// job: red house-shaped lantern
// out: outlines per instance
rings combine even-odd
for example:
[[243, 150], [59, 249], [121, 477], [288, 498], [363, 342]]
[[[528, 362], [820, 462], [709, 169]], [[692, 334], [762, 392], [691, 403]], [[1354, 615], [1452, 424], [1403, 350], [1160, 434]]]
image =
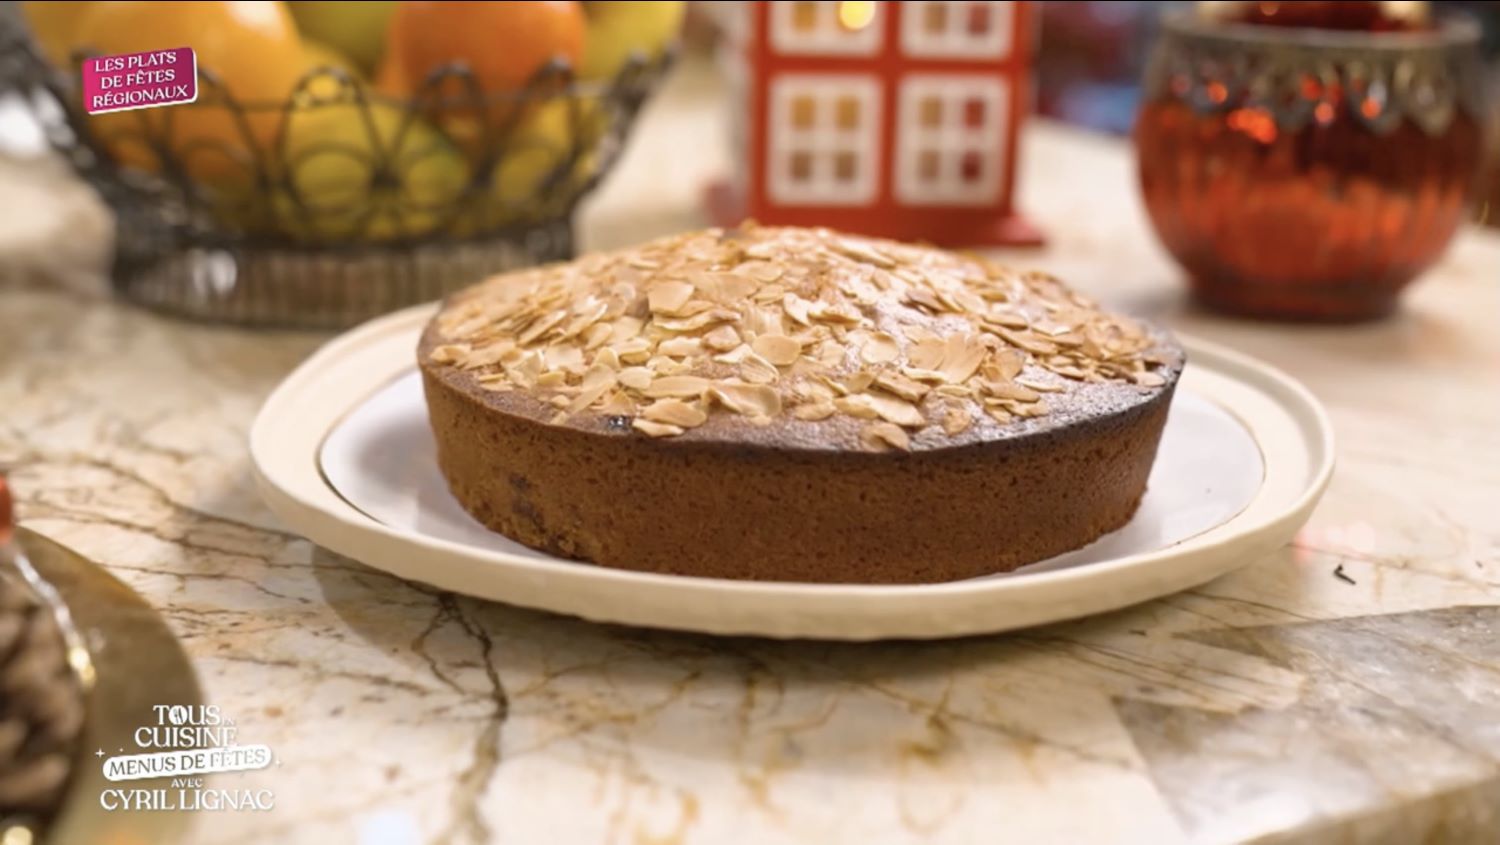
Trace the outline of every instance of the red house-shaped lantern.
[[1017, 215], [1013, 203], [1018, 133], [1030, 100], [1031, 3], [1023, 2], [754, 2], [739, 4], [726, 28], [730, 35], [729, 69], [742, 105], [737, 141], [744, 165], [739, 182], [714, 202], [720, 217], [731, 218], [739, 213], [767, 224], [826, 226], [867, 234], [953, 246], [974, 246], [1040, 243], [1039, 233]]

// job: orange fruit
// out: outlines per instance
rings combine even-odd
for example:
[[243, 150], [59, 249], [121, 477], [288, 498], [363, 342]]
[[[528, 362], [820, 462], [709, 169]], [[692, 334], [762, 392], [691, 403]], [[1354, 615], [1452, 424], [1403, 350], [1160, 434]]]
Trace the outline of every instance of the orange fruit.
[[389, 46], [396, 41], [395, 30], [395, 14], [386, 29], [386, 52], [381, 56], [380, 63], [375, 70], [374, 86], [377, 91], [390, 98], [403, 99], [411, 98], [413, 87], [407, 75], [407, 69], [401, 62], [401, 52]]
[[[95, 2], [83, 15], [74, 36], [78, 46], [106, 55], [188, 46], [195, 50], [200, 71], [212, 71], [223, 84], [223, 92], [200, 82], [197, 103], [92, 116], [89, 124], [118, 162], [152, 171], [163, 168], [155, 146], [163, 144], [191, 178], [222, 189], [249, 192], [255, 188], [255, 151], [268, 156], [281, 118], [279, 105], [287, 98], [305, 66], [304, 52], [293, 23], [282, 3], [245, 0], [222, 2], [126, 2]], [[243, 126], [226, 103], [226, 94], [241, 105], [258, 104], [261, 108], [245, 109]]]
[[444, 2], [440, 0], [405, 0], [399, 4], [392, 22], [390, 51], [399, 54], [397, 59], [413, 87], [419, 86], [433, 68], [459, 61], [470, 67], [486, 94], [520, 89], [543, 64], [560, 57], [576, 68], [583, 54], [586, 19], [579, 3], [554, 0], [536, 0], [529, 2]]
[[93, 3], [79, 0], [55, 0], [51, 2], [40, 2], [29, 0], [20, 4], [23, 16], [36, 44], [45, 58], [56, 68], [77, 72], [77, 67], [71, 60], [70, 52], [75, 42], [76, 29], [84, 13]]
[[[538, 2], [444, 2], [432, 0], [402, 0], [392, 19], [387, 57], [404, 71], [410, 92], [439, 105], [426, 111], [471, 160], [482, 160], [498, 142], [498, 131], [513, 119], [515, 104], [493, 96], [523, 89], [537, 71], [556, 58], [576, 68], [582, 59], [587, 22], [580, 3], [545, 0]], [[422, 85], [433, 70], [452, 63], [467, 65], [487, 102], [482, 105], [473, 103], [470, 91], [453, 79], [435, 91]], [[547, 94], [538, 91], [538, 102]], [[536, 102], [520, 105], [530, 109]]]

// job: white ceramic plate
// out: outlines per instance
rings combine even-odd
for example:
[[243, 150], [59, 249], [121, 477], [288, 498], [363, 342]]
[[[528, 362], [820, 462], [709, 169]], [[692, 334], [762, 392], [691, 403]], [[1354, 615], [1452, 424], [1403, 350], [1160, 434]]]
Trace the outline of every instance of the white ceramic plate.
[[1129, 525], [1080, 550], [1002, 576], [932, 585], [839, 585], [733, 581], [619, 571], [558, 558], [518, 545], [472, 521], [448, 494], [437, 472], [414, 364], [416, 339], [434, 307], [422, 306], [376, 320], [331, 342], [290, 375], [265, 403], [251, 431], [251, 451], [262, 492], [277, 515], [311, 540], [377, 568], [457, 592], [609, 622], [727, 634], [855, 639], [959, 636], [1041, 624], [1117, 608], [1203, 583], [1286, 543], [1306, 519], [1332, 474], [1332, 433], [1325, 414], [1304, 388], [1269, 367], [1214, 345], [1184, 337], [1189, 356], [1143, 505]]

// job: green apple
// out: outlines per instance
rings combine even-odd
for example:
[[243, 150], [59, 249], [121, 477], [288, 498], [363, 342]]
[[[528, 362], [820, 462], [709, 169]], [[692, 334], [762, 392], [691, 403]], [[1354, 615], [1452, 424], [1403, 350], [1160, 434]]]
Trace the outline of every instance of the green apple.
[[580, 78], [594, 80], [611, 78], [620, 72], [632, 54], [639, 52], [648, 58], [656, 58], [678, 37], [687, 5], [677, 0], [661, 0], [661, 2], [590, 2], [585, 5], [588, 22], [584, 56], [579, 71]]
[[301, 33], [324, 43], [350, 58], [366, 73], [373, 73], [384, 52], [389, 21], [397, 5], [396, 0], [364, 0], [360, 2], [346, 2], [323, 0], [294, 0], [287, 5]]

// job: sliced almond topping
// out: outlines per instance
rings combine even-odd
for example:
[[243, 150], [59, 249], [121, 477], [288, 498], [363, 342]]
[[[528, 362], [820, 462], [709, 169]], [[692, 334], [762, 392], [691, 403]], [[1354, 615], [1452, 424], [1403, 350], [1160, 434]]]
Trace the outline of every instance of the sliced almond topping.
[[838, 367], [844, 362], [846, 355], [844, 348], [838, 343], [832, 340], [827, 340], [819, 344], [816, 355], [818, 362], [823, 366], [829, 368]]
[[523, 332], [518, 336], [518, 342], [522, 345], [530, 345], [548, 331], [559, 324], [567, 315], [567, 311], [563, 309], [558, 309], [535, 321]]
[[786, 294], [786, 288], [778, 284], [771, 284], [763, 287], [751, 296], [754, 301], [759, 304], [769, 304], [779, 302]]
[[1005, 380], [1012, 380], [1023, 370], [1025, 363], [1025, 355], [1019, 351], [1008, 347], [997, 351], [991, 356], [991, 360], [998, 370], [999, 378]]
[[602, 345], [611, 339], [613, 332], [612, 326], [604, 323], [594, 323], [584, 334], [584, 345], [586, 349], [592, 350]]
[[831, 400], [821, 400], [797, 405], [792, 410], [792, 415], [798, 419], [808, 421], [817, 421], [825, 419], [836, 413], [837, 409]]
[[589, 301], [585, 300], [587, 304], [582, 305], [575, 309], [575, 318], [562, 330], [561, 339], [567, 339], [578, 335], [590, 328], [608, 312], [608, 305], [605, 301]]
[[615, 344], [612, 347], [621, 361], [630, 364], [637, 364], [643, 362], [649, 358], [652, 350], [651, 344], [646, 338], [636, 337], [629, 340]]
[[686, 282], [670, 281], [656, 284], [648, 292], [648, 301], [650, 309], [654, 313], [671, 315], [679, 313], [691, 298], [695, 290], [694, 286]]
[[811, 320], [809, 314], [810, 303], [795, 294], [789, 293], [782, 299], [782, 305], [786, 314], [798, 323], [807, 326], [811, 325]]
[[946, 375], [940, 371], [927, 369], [921, 369], [914, 367], [901, 367], [901, 373], [907, 377], [922, 382], [927, 382], [941, 385], [947, 381]]
[[904, 426], [919, 427], [925, 426], [927, 422], [919, 409], [913, 404], [902, 399], [884, 394], [875, 393], [866, 395], [871, 405], [879, 416], [889, 422]]
[[946, 345], [943, 339], [935, 337], [929, 337], [915, 343], [908, 351], [908, 362], [912, 368], [935, 371], [940, 370], [944, 357]]
[[642, 320], [635, 317], [623, 316], [616, 319], [611, 325], [612, 335], [610, 339], [611, 343], [619, 343], [630, 340], [638, 336], [644, 324]]
[[869, 340], [862, 346], [860, 351], [862, 359], [867, 362], [873, 364], [887, 363], [896, 359], [900, 353], [899, 344], [893, 336], [885, 332], [878, 332], [870, 336]]
[[684, 319], [655, 319], [653, 325], [668, 331], [683, 333], [696, 331], [709, 325], [722, 322], [738, 320], [740, 316], [739, 312], [723, 308], [711, 308]]
[[[950, 437], [974, 425], [973, 401], [1001, 422], [1048, 413], [1042, 394], [1067, 391], [1065, 379], [1087, 382], [1113, 381], [1160, 388], [1178, 355], [1134, 319], [1106, 313], [1047, 274], [1015, 272], [978, 258], [813, 229], [764, 229], [748, 224], [737, 229], [689, 233], [626, 252], [587, 255], [574, 262], [496, 276], [456, 299], [436, 320], [445, 342], [429, 352], [429, 361], [470, 370], [485, 390], [531, 390], [565, 415], [588, 410], [633, 417], [642, 431], [666, 437], [705, 422], [716, 404], [754, 424], [769, 424], [779, 417], [818, 421], [839, 412], [895, 429], [926, 427], [928, 411]], [[881, 449], [892, 444], [870, 433]], [[644, 397], [659, 400], [643, 411]]]
[[845, 389], [851, 393], [859, 393], [867, 390], [874, 381], [874, 373], [867, 371], [861, 371], [851, 375], [845, 380], [844, 385]]
[[606, 394], [604, 400], [595, 407], [599, 414], [617, 416], [628, 416], [635, 413], [635, 405], [624, 392], [616, 390]]
[[507, 341], [500, 341], [481, 348], [472, 349], [460, 363], [464, 369], [469, 370], [485, 367], [499, 362], [516, 348], [513, 342]]
[[784, 335], [762, 335], [755, 338], [751, 343], [753, 350], [770, 363], [779, 366], [789, 366], [799, 358], [801, 353], [801, 344], [794, 338]]
[[824, 381], [804, 380], [794, 385], [794, 392], [796, 396], [807, 402], [813, 402], [831, 400], [836, 394]]
[[678, 399], [661, 399], [643, 409], [642, 416], [649, 420], [689, 428], [700, 426], [707, 420], [707, 413], [697, 405], [689, 404]]
[[652, 398], [667, 397], [696, 397], [702, 395], [712, 383], [708, 379], [694, 376], [677, 375], [656, 378], [644, 390], [645, 395]]
[[1000, 327], [992, 327], [992, 331], [1013, 346], [1031, 353], [1039, 355], [1050, 355], [1056, 351], [1055, 345], [1050, 342], [1032, 334]]
[[972, 424], [972, 419], [968, 410], [956, 405], [948, 408], [943, 419], [943, 428], [946, 434], [953, 436], [965, 431]]
[[758, 282], [765, 284], [777, 281], [783, 274], [782, 268], [776, 264], [764, 261], [748, 261], [735, 268], [735, 272], [746, 275]]
[[727, 325], [721, 325], [704, 335], [702, 339], [703, 346], [718, 352], [726, 352], [740, 345], [741, 337], [734, 327]]
[[1035, 391], [1022, 385], [1011, 382], [985, 382], [983, 386], [986, 392], [999, 399], [1004, 399], [1027, 403], [1035, 402], [1040, 399], [1040, 395]]
[[542, 372], [542, 355], [536, 351], [529, 351], [516, 361], [515, 365], [507, 369], [514, 379], [525, 384], [532, 384]]
[[902, 331], [907, 340], [914, 344], [920, 344], [927, 341], [936, 340], [941, 341], [941, 337], [929, 330], [919, 325], [911, 325], [903, 328]]
[[741, 364], [740, 371], [741, 376], [745, 381], [757, 384], [769, 384], [774, 382], [779, 378], [779, 374], [775, 366], [757, 353], [751, 351], [744, 356]]
[[637, 417], [632, 420], [632, 427], [652, 437], [664, 437], [681, 435], [685, 430], [679, 426], [650, 420], [641, 417]]
[[693, 275], [691, 280], [701, 293], [716, 302], [727, 305], [737, 305], [753, 295], [760, 287], [759, 283], [749, 276], [736, 272], [701, 272]]
[[542, 348], [545, 367], [549, 370], [560, 370], [580, 367], [584, 364], [583, 350], [577, 346], [572, 344], [555, 344]]
[[661, 355], [651, 357], [644, 365], [659, 376], [684, 375], [689, 373], [692, 368], [684, 362], [680, 362], [673, 358]]
[[1063, 391], [1064, 387], [1060, 385], [1043, 382], [1034, 379], [1016, 378], [1015, 383], [1041, 393], [1054, 393]]
[[747, 356], [753, 353], [748, 344], [742, 344], [727, 352], [714, 356], [713, 360], [721, 363], [730, 364], [738, 364], [744, 361]]
[[835, 249], [853, 259], [885, 268], [895, 267], [895, 262], [888, 256], [866, 241], [841, 238], [834, 242]]
[[873, 451], [887, 451], [894, 448], [899, 450], [906, 451], [910, 449], [910, 438], [902, 428], [888, 422], [876, 422], [868, 425], [861, 431], [861, 442], [864, 447]]
[[616, 377], [614, 372], [605, 368], [595, 368], [585, 375], [581, 392], [575, 397], [566, 410], [570, 414], [577, 413], [591, 406], [607, 392], [613, 389], [616, 383]]
[[906, 293], [906, 299], [911, 304], [922, 307], [933, 313], [940, 314], [947, 310], [947, 306], [931, 292], [923, 288], [911, 288]]
[[618, 374], [612, 369], [607, 366], [597, 364], [584, 373], [580, 386], [582, 390], [587, 391], [602, 385], [608, 388], [613, 388], [618, 381]]
[[603, 366], [613, 370], [618, 370], [621, 366], [617, 352], [613, 348], [605, 347], [597, 352], [594, 357], [594, 362], [595, 366]]
[[620, 384], [631, 389], [643, 391], [652, 384], [655, 374], [651, 369], [637, 366], [638, 367], [629, 367], [620, 371], [618, 378]]
[[780, 395], [773, 389], [765, 385], [747, 384], [731, 382], [717, 382], [709, 390], [707, 394], [710, 399], [739, 414], [754, 417], [758, 416], [773, 417], [780, 413], [781, 405]]
[[1027, 329], [1030, 323], [1025, 316], [1012, 311], [997, 309], [992, 309], [982, 318], [987, 322], [1009, 329]]
[[857, 309], [819, 301], [811, 304], [808, 309], [808, 316], [815, 320], [852, 325], [857, 325], [861, 319], [861, 314]]
[[931, 390], [928, 386], [897, 373], [886, 371], [876, 375], [872, 384], [910, 402], [918, 402]]
[[954, 383], [962, 383], [972, 376], [984, 358], [986, 349], [976, 336], [969, 335], [952, 335], [946, 340], [942, 364], [938, 369], [943, 372], [948, 381]]
[[433, 349], [428, 359], [437, 364], [455, 364], [466, 359], [469, 351], [469, 346], [460, 344], [444, 344]]
[[657, 354], [675, 357], [688, 357], [702, 354], [704, 346], [699, 338], [689, 337], [673, 337], [662, 341], [656, 348]]
[[835, 398], [832, 403], [839, 412], [852, 416], [865, 419], [876, 419], [880, 416], [869, 396], [865, 394], [853, 394]]

